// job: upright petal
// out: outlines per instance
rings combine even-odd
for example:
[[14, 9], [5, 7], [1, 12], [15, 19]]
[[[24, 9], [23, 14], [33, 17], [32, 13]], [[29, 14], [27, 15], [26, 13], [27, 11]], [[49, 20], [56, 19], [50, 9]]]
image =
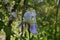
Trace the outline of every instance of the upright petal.
[[29, 12], [25, 12], [24, 16], [25, 22], [30, 23], [30, 18], [31, 20], [30, 16], [31, 17], [30, 15], [32, 14], [28, 11]]
[[17, 17], [17, 16], [16, 12], [12, 12], [11, 14], [13, 17]]

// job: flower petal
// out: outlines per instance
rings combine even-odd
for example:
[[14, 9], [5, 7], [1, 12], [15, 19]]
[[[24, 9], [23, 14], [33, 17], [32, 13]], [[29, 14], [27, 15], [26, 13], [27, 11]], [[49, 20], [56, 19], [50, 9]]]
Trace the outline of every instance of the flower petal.
[[13, 19], [11, 15], [9, 18], [11, 21]]
[[23, 26], [24, 22], [23, 22], [19, 24], [18, 23], [18, 27]]
[[37, 28], [37, 24], [34, 24], [30, 25], [30, 32], [35, 33], [33, 34], [38, 34]]

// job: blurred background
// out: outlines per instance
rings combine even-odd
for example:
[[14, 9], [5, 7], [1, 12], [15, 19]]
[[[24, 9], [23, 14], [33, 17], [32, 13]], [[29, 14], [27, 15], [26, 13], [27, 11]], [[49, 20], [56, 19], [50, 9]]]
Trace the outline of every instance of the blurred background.
[[[0, 40], [60, 40], [60, 13], [59, 0], [0, 0]], [[28, 27], [30, 25], [23, 25], [23, 28], [19, 27], [20, 28], [17, 27], [20, 23], [24, 21], [24, 16], [23, 18], [25, 11], [26, 13], [27, 8], [28, 10], [29, 8], [33, 8], [31, 11], [34, 9], [35, 9], [36, 13], [36, 19], [38, 27], [37, 29], [38, 33], [37, 35], [33, 34], [34, 33], [29, 32]], [[17, 14], [12, 14], [17, 16], [13, 16], [11, 19], [11, 15], [13, 15], [10, 13], [14, 12]]]

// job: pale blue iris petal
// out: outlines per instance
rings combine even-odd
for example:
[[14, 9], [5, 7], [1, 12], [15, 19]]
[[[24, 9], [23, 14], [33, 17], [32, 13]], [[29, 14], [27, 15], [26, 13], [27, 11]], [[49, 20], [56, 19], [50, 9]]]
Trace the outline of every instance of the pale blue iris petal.
[[11, 14], [14, 18], [15, 17], [17, 16], [16, 12], [12, 12]]
[[31, 11], [27, 11], [27, 13], [26, 11], [24, 15], [25, 21], [26, 22], [31, 23], [33, 23], [31, 22], [36, 23], [36, 12], [35, 11], [29, 12]]

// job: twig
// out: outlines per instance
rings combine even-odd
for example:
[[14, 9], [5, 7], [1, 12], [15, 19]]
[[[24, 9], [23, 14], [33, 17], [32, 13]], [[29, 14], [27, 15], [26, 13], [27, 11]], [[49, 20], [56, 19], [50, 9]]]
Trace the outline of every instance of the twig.
[[55, 33], [54, 38], [55, 36], [54, 40], [57, 40], [57, 23], [58, 19], [57, 21], [58, 15], [58, 9], [60, 4], [60, 0], [59, 0], [58, 5], [56, 11], [56, 18], [55, 29]]

